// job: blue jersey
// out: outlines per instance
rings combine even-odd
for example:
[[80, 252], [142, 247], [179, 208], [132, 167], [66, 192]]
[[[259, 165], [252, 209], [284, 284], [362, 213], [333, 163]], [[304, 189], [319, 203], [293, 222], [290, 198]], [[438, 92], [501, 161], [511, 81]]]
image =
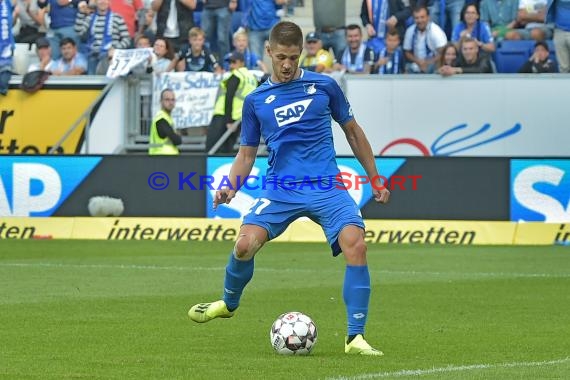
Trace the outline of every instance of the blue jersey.
[[[489, 26], [486, 22], [481, 21], [477, 21], [472, 31], [471, 37], [476, 39], [484, 44], [495, 41]], [[455, 28], [452, 33], [452, 42], [458, 42], [461, 38], [461, 33], [468, 28], [464, 22], [460, 22]]]
[[244, 103], [241, 130], [241, 144], [247, 146], [258, 146], [262, 135], [269, 151], [267, 177], [276, 178], [280, 181], [286, 180], [291, 183], [300, 182], [309, 178], [315, 180], [336, 176], [339, 171], [336, 163], [331, 124], [331, 116], [342, 126], [353, 118], [352, 110], [348, 101], [339, 86], [331, 77], [302, 70], [299, 79], [284, 83], [274, 83], [269, 79], [247, 96]]

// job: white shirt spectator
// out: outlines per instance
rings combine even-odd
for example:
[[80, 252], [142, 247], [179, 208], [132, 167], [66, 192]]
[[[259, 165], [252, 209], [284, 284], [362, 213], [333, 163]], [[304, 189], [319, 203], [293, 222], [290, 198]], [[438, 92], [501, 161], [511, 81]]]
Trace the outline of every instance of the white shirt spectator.
[[433, 22], [429, 22], [429, 23], [425, 30], [423, 31], [416, 30], [417, 28], [415, 24], [407, 28], [404, 39], [403, 50], [410, 51], [419, 59], [425, 59], [430, 56], [437, 54], [437, 50], [443, 47], [447, 44], [447, 38], [445, 33], [438, 25]]

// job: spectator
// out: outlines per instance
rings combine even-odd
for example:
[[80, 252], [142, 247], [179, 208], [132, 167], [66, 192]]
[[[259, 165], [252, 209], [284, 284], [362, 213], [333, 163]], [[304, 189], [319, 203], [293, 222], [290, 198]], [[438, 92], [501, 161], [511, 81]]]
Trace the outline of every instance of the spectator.
[[221, 73], [222, 69], [216, 59], [204, 45], [205, 41], [205, 34], [203, 30], [198, 27], [194, 27], [189, 32], [189, 44], [184, 47], [176, 54], [172, 64], [170, 65], [175, 65], [177, 71], [192, 71], [197, 72], [201, 71]]
[[53, 75], [82, 75], [87, 73], [88, 63], [87, 65], [87, 60], [83, 54], [79, 53], [75, 41], [71, 38], [67, 37], [60, 40], [60, 47], [61, 57], [55, 64], [51, 71]]
[[438, 60], [438, 73], [444, 76], [450, 76], [456, 74], [455, 70], [458, 66], [458, 62], [459, 54], [457, 47], [454, 43], [448, 42], [444, 47], [440, 56]]
[[[443, 31], [452, 31], [456, 28], [460, 21], [461, 12], [466, 2], [465, 0], [428, 0], [426, 3], [432, 21], [438, 25]], [[471, 3], [474, 1], [467, 1], [467, 3]]]
[[332, 48], [335, 56], [337, 56], [345, 50], [346, 46], [345, 28], [346, 22], [346, 0], [313, 0], [313, 21], [316, 32], [320, 34], [322, 43], [325, 50]]
[[123, 19], [127, 27], [131, 40], [135, 40], [137, 13], [143, 11], [143, 4], [142, 0], [110, 0], [110, 8], [113, 13], [120, 15]]
[[152, 121], [149, 139], [149, 155], [179, 155], [180, 153], [177, 147], [182, 143], [182, 137], [174, 131], [174, 121], [171, 115], [173, 109], [175, 108], [176, 100], [173, 90], [169, 89], [164, 89], [160, 95], [161, 108], [157, 113]]
[[13, 3], [9, 0], [0, 0], [0, 24], [4, 26], [1, 31], [0, 36], [0, 95], [6, 95], [9, 88], [9, 83], [12, 75], [13, 55], [15, 44], [14, 36], [12, 31], [13, 27]]
[[239, 0], [243, 2], [242, 11], [247, 15], [245, 18], [245, 25], [247, 29], [249, 37], [249, 47], [254, 54], [263, 59], [265, 51], [265, 43], [268, 39], [271, 28], [280, 21], [280, 14], [282, 11], [282, 5], [286, 4], [287, 0]]
[[145, 35], [140, 35], [142, 36], [138, 36], [135, 43], [135, 48], [150, 48], [152, 47], [151, 38]]
[[336, 61], [338, 62], [333, 66], [334, 70], [343, 70], [350, 74], [370, 74], [372, 65], [374, 64], [374, 53], [372, 49], [368, 48], [362, 39], [362, 32], [361, 27], [355, 24], [347, 25], [345, 32], [347, 45], [345, 49], [337, 54]]
[[174, 52], [169, 40], [162, 38], [157, 38], [154, 43], [153, 50], [156, 57], [155, 61], [152, 65], [153, 73], [158, 74], [165, 72], [168, 70], [174, 57]]
[[194, 27], [194, 10], [196, 7], [197, 0], [152, 0], [151, 5], [152, 11], [156, 13], [156, 36], [167, 38], [172, 45], [174, 50], [177, 51], [185, 43], [190, 29]]
[[363, 0], [362, 3], [360, 16], [363, 24], [366, 27], [368, 36], [368, 47], [372, 48], [375, 53], [379, 53], [385, 46], [385, 36], [389, 29], [393, 28], [397, 29], [401, 38], [404, 34], [406, 29], [406, 23], [412, 12], [409, 6], [406, 6], [402, 0], [379, 0], [373, 1], [367, 0]]
[[496, 49], [492, 33], [488, 24], [479, 20], [480, 15], [478, 6], [475, 4], [466, 4], [461, 11], [461, 21], [453, 31], [451, 41], [458, 43], [461, 38], [466, 37], [474, 38], [477, 42], [480, 49], [488, 53], [493, 53]]
[[245, 58], [242, 53], [235, 51], [229, 54], [228, 59], [230, 67], [231, 75], [220, 83], [220, 90], [215, 104], [214, 115], [208, 130], [206, 144], [206, 152], [209, 152], [212, 148], [229, 129], [234, 131], [224, 142], [217, 151], [220, 153], [229, 153], [233, 151], [233, 147], [237, 138], [237, 133], [236, 122], [241, 121], [242, 115], [242, 110], [245, 97], [255, 89], [258, 83], [256, 78], [245, 66]]
[[301, 56], [299, 66], [304, 69], [320, 73], [326, 71], [331, 72], [334, 63], [334, 59], [331, 53], [323, 49], [320, 37], [316, 32], [307, 33], [305, 45], [305, 49]]
[[405, 63], [404, 54], [400, 45], [400, 35], [396, 30], [392, 29], [387, 33], [385, 41], [387, 46], [379, 52], [378, 58], [373, 67], [372, 72], [382, 75], [389, 74], [400, 74], [405, 72]]
[[549, 48], [547, 43], [543, 41], [539, 41], [535, 43], [533, 55], [529, 59], [528, 61], [523, 64], [519, 70], [519, 73], [553, 73], [557, 72], [555, 63], [549, 58]]
[[86, 42], [88, 55], [88, 74], [92, 75], [96, 74], [99, 63], [112, 57], [112, 53], [115, 48], [122, 49], [126, 49], [130, 47], [132, 43], [125, 23], [121, 16], [112, 12], [109, 6], [109, 0], [96, 0], [96, 8], [94, 12], [90, 13], [84, 0], [79, 5], [80, 8], [75, 25], [75, 30], [82, 40]]
[[517, 19], [518, 26], [523, 27], [512, 32], [512, 39], [534, 40], [539, 41], [546, 39], [552, 39], [553, 33], [552, 26], [545, 23], [547, 4], [547, 0], [520, 0]]
[[471, 37], [466, 37], [461, 40], [460, 49], [461, 53], [459, 58], [457, 72], [455, 73], [464, 74], [492, 73], [493, 71], [489, 55], [487, 54], [481, 54], [479, 48], [479, 41]]
[[559, 67], [559, 71], [562, 73], [570, 73], [570, 6], [567, 1], [555, 0], [548, 2], [546, 22], [553, 22], [555, 27], [553, 40], [556, 51], [556, 55]]
[[[153, 71], [153, 66], [157, 58], [156, 57], [153, 51], [148, 58], [147, 61], [140, 64], [132, 68], [131, 72], [132, 74], [141, 75], [148, 74]], [[151, 49], [152, 45], [149, 37], [145, 35], [140, 35], [137, 39], [135, 44], [135, 48], [140, 49]], [[141, 86], [141, 95], [145, 95], [142, 89], [145, 86]]]
[[205, 33], [211, 51], [216, 54], [218, 58], [223, 59], [229, 52], [229, 39], [232, 21], [232, 13], [236, 10], [237, 4], [237, 0], [206, 0], [204, 3], [201, 19], [201, 26]]
[[56, 62], [52, 58], [52, 52], [50, 42], [46, 37], [40, 37], [36, 42], [36, 51], [39, 61], [38, 63], [33, 63], [29, 66], [27, 71], [29, 72], [41, 70], [42, 71], [46, 71], [51, 73], [57, 66]]
[[407, 73], [433, 73], [435, 68], [435, 64], [441, 53], [442, 49], [447, 43], [447, 38], [443, 30], [436, 24], [430, 20], [428, 9], [424, 6], [417, 6], [413, 12], [414, 20], [415, 24], [410, 26], [406, 31], [403, 47], [406, 58], [409, 62], [406, 66]]
[[496, 42], [506, 39], [513, 39], [512, 35], [512, 31], [516, 28], [517, 24], [518, 0], [503, 0], [499, 1], [495, 0], [482, 0], [480, 4], [481, 21], [488, 23], [491, 28], [491, 32], [493, 37]]
[[54, 59], [59, 59], [60, 56], [59, 47], [61, 39], [66, 37], [73, 38], [78, 45], [79, 39], [74, 27], [78, 11], [77, 9], [80, 3], [85, 3], [85, 1], [75, 0], [68, 1], [60, 0], [37, 0], [38, 7], [41, 9], [47, 8], [50, 21], [47, 33]]
[[18, 0], [16, 4], [16, 13], [17, 17], [20, 21], [20, 28], [18, 33], [15, 37], [16, 43], [24, 43], [33, 44], [38, 38], [45, 37], [46, 33], [44, 22], [45, 13], [46, 9], [40, 9], [36, 0]]
[[[269, 72], [267, 67], [260, 57], [250, 50], [248, 46], [248, 33], [244, 30], [237, 30], [233, 35], [233, 44], [236, 52], [243, 53], [245, 61], [245, 65], [249, 70], [258, 69], [262, 71], [267, 74]], [[224, 70], [228, 71], [230, 70], [228, 58], [230, 54], [228, 54], [224, 59]]]

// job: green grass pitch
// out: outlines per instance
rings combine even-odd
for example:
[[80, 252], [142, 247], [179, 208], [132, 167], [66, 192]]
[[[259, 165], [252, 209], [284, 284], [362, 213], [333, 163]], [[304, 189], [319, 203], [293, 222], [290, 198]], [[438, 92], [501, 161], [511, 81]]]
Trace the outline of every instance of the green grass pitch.
[[[343, 352], [345, 313], [342, 299], [343, 257], [332, 259], [326, 244], [269, 243], [256, 258], [256, 271], [235, 317], [199, 325], [188, 320], [187, 310], [192, 304], [220, 298], [224, 269], [231, 244], [142, 241], [6, 241], [0, 241], [0, 379], [364, 379], [387, 378], [466, 379], [570, 379], [570, 247], [472, 247], [369, 245], [368, 254], [373, 286], [366, 336], [369, 342], [386, 353], [382, 358], [346, 356]], [[269, 344], [269, 327], [280, 313], [295, 310], [309, 314], [316, 322], [320, 334], [312, 355], [305, 357], [276, 356]]]

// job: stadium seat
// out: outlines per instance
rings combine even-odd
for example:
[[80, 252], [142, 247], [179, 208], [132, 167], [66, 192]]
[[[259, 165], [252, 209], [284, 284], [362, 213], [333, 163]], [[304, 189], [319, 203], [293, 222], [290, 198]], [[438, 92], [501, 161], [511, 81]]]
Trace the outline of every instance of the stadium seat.
[[494, 56], [495, 63], [496, 63], [498, 73], [517, 73], [519, 69], [530, 56], [530, 53], [533, 49], [535, 41], [531, 40], [526, 40], [512, 41], [506, 40], [501, 42]]

